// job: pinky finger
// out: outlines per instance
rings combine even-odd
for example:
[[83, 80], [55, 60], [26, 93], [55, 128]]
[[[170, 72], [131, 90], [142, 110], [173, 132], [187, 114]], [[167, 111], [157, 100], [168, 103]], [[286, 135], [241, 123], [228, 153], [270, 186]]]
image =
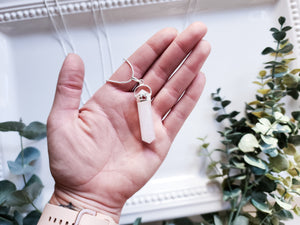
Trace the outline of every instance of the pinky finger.
[[176, 105], [173, 107], [163, 122], [169, 136], [172, 140], [173, 140], [188, 117], [192, 111], [201, 95], [202, 92], [204, 88], [206, 79], [203, 73], [198, 74], [195, 78]]

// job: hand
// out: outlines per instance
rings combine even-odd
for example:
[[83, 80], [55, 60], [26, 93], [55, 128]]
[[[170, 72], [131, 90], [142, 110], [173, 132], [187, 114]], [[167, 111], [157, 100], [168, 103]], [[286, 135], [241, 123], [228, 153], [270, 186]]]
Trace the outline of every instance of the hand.
[[[101, 87], [82, 108], [79, 108], [84, 76], [84, 66], [80, 57], [74, 54], [68, 55], [62, 67], [59, 77], [53, 106], [48, 119], [48, 144], [51, 172], [55, 180], [55, 190], [49, 203], [56, 204], [67, 204], [71, 202], [74, 206], [81, 208], [89, 208], [110, 216], [118, 223], [122, 208], [125, 202], [149, 180], [161, 164], [167, 154], [171, 144], [179, 130], [195, 105], [202, 92], [205, 81], [204, 75], [199, 72], [210, 51], [210, 45], [202, 39], [206, 32], [206, 27], [198, 22], [191, 25], [179, 35], [175, 29], [167, 28], [157, 33], [143, 45], [128, 59], [133, 66], [136, 78], [143, 78], [145, 84], [151, 87], [154, 98], [152, 102], [153, 115], [156, 138], [150, 145], [141, 141], [136, 101], [132, 91], [135, 81], [128, 84], [113, 84], [108, 82]], [[111, 80], [125, 81], [129, 79], [132, 71], [126, 62], [112, 75]], [[187, 56], [189, 57], [170, 80], [167, 79]], [[171, 110], [165, 118], [163, 117]]]

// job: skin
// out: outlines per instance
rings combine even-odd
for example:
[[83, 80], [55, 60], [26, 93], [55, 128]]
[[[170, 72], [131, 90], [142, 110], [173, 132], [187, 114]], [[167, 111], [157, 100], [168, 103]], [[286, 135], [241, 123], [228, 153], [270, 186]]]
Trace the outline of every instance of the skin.
[[[132, 82], [128, 84], [114, 84], [108, 82], [101, 87], [82, 108], [79, 108], [84, 76], [84, 64], [78, 55], [72, 54], [68, 55], [63, 63], [59, 77], [53, 106], [49, 116], [47, 125], [48, 133], [48, 144], [51, 172], [55, 180], [55, 189], [49, 203], [67, 205], [71, 202], [76, 208], [89, 208], [111, 217], [118, 223], [122, 208], [128, 198], [141, 188], [152, 176], [163, 162], [176, 135], [194, 107], [202, 92], [205, 82], [205, 76], [199, 72], [210, 51], [210, 45], [202, 39], [207, 30], [204, 24], [197, 22], [192, 24], [179, 35], [174, 28], [167, 28], [160, 31], [153, 36], [132, 55], [128, 59], [133, 66], [136, 78], [143, 78], [144, 82], [151, 87], [153, 94], [152, 108], [156, 139], [150, 144], [141, 142], [136, 102], [132, 89], [136, 83]], [[124, 81], [129, 79], [131, 75], [131, 70], [128, 64], [124, 63], [112, 76], [112, 80]], [[188, 55], [186, 60], [173, 76], [169, 79], [173, 72]]]

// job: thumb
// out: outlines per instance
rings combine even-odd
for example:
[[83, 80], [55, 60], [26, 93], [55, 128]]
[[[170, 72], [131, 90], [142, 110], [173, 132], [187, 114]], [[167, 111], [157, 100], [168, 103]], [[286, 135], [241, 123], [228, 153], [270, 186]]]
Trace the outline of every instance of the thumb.
[[59, 76], [57, 84], [55, 96], [51, 112], [51, 114], [58, 116], [57, 114], [69, 114], [78, 113], [78, 109], [80, 105], [80, 100], [84, 78], [84, 64], [82, 60], [78, 55], [74, 54], [69, 54], [66, 58], [62, 66]]

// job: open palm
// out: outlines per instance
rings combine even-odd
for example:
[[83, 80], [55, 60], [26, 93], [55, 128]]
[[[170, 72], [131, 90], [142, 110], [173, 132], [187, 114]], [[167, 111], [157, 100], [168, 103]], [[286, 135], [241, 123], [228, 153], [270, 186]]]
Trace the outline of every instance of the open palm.
[[[179, 35], [175, 29], [167, 28], [157, 33], [142, 46], [128, 59], [134, 67], [135, 77], [143, 79], [145, 83], [151, 87], [153, 100], [152, 102], [153, 116], [156, 138], [150, 145], [141, 141], [136, 101], [132, 90], [136, 82], [125, 84], [117, 84], [107, 83], [101, 87], [83, 107], [78, 110], [84, 75], [84, 64], [78, 55], [71, 54], [66, 58], [60, 73], [54, 103], [48, 119], [48, 142], [51, 171], [56, 183], [54, 194], [50, 202], [64, 204], [71, 202], [76, 206], [81, 207], [91, 208], [113, 217], [117, 223], [121, 210], [126, 200], [142, 187], [156, 171], [166, 156], [171, 144], [182, 125], [194, 107], [203, 89], [205, 81], [204, 75], [199, 72], [210, 51], [210, 45], [202, 39], [206, 32], [206, 27], [200, 22], [191, 25]], [[131, 75], [130, 67], [125, 63], [112, 75], [111, 80], [125, 81], [129, 79]], [[185, 58], [184, 62], [174, 75], [169, 79], [172, 74]]]

